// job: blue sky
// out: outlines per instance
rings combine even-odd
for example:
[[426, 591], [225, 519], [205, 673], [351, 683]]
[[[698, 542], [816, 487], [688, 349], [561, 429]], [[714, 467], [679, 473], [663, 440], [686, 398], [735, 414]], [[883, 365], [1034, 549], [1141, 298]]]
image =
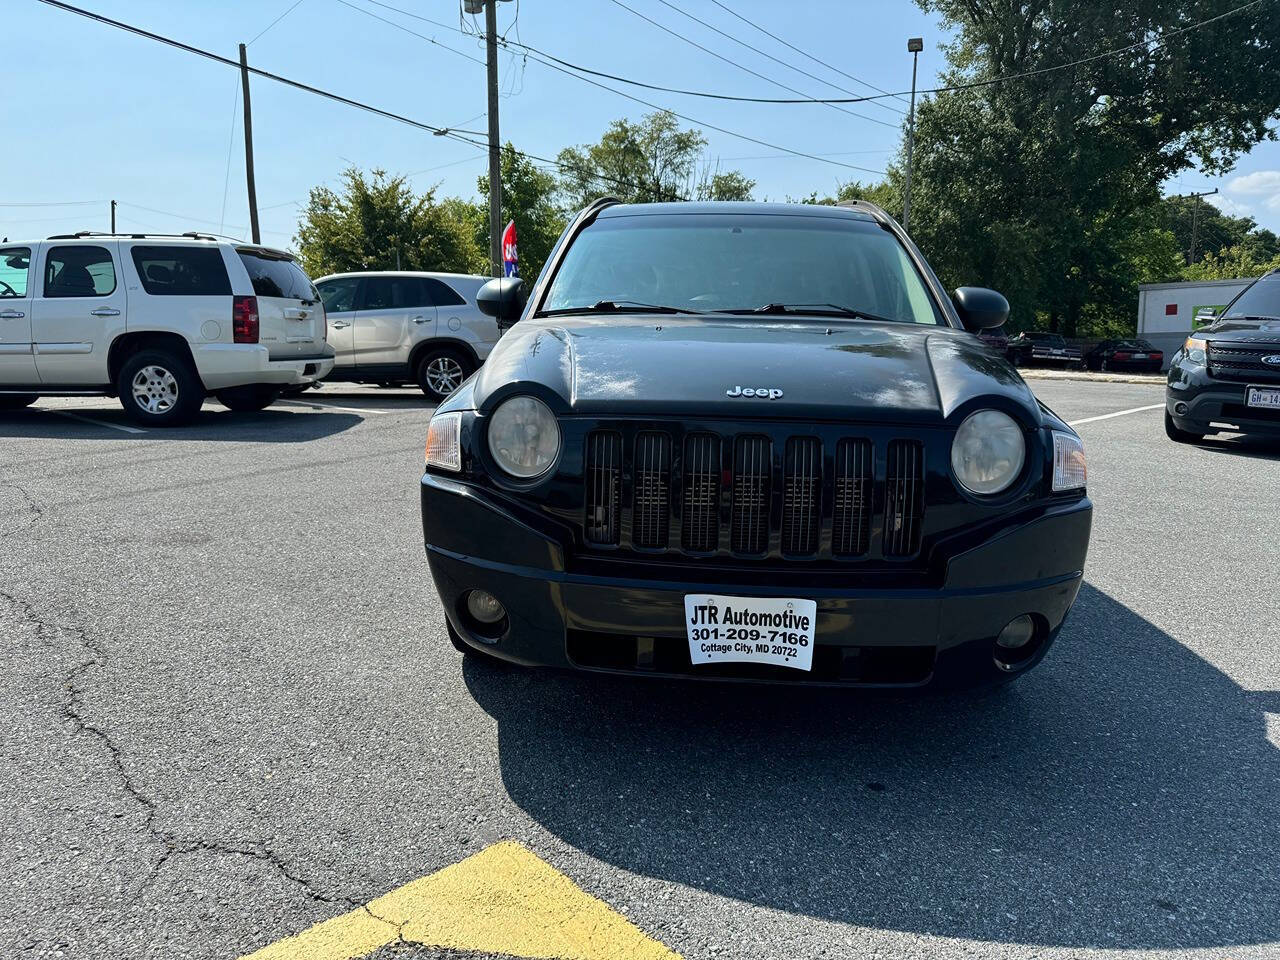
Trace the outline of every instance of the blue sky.
[[[194, 228], [246, 236], [248, 223], [236, 71], [28, 0], [6, 0], [7, 47], [6, 145], [0, 157], [0, 235], [27, 239], [75, 229], [107, 229], [109, 199], [117, 199], [120, 228], [175, 232]], [[248, 48], [252, 64], [438, 126], [484, 130], [485, 84], [482, 47], [474, 37], [398, 15], [367, 0], [303, 0]], [[726, 63], [671, 36], [610, 0], [520, 0], [519, 18], [509, 35], [569, 61], [650, 82], [757, 96], [791, 95], [737, 65], [809, 95], [867, 88], [786, 48], [705, 0], [623, 0], [626, 5], [732, 61]], [[312, 185], [333, 181], [350, 164], [409, 174], [415, 187], [471, 197], [486, 163], [484, 151], [254, 78], [252, 91], [259, 204], [264, 242], [285, 247], [293, 237], [298, 209]], [[717, 127], [826, 158], [803, 159], [703, 126], [711, 157], [758, 180], [757, 197], [776, 199], [833, 189], [842, 179], [873, 179], [897, 147], [901, 115], [884, 107], [858, 105], [855, 117], [824, 105], [755, 105], [711, 101], [625, 88], [633, 94]], [[738, 13], [847, 74], [888, 90], [909, 88], [911, 63], [905, 38], [922, 35], [921, 87], [945, 64], [939, 47], [948, 37], [909, 0], [814, 0], [806, 4], [732, 0]], [[552, 158], [562, 146], [594, 141], [615, 117], [639, 117], [651, 109], [534, 63], [502, 56], [502, 136], [529, 152]], [[295, 3], [289, 0], [80, 0], [84, 7], [231, 57]], [[1211, 181], [1191, 171], [1169, 185], [1170, 192], [1221, 188], [1220, 205], [1280, 231], [1280, 144], [1263, 144], [1226, 178]], [[385, 0], [393, 6], [452, 25], [459, 24], [459, 0]], [[787, 69], [680, 15], [679, 8], [827, 82]], [[518, 2], [500, 8], [500, 30], [511, 28]], [[370, 12], [438, 41], [434, 44], [371, 17]]]

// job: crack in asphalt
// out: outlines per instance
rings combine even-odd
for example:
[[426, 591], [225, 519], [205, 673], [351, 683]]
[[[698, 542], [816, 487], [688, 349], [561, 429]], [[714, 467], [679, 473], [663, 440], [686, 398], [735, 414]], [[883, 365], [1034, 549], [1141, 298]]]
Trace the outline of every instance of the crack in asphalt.
[[160, 806], [138, 784], [125, 765], [124, 752], [109, 733], [84, 716], [83, 699], [87, 684], [82, 680], [92, 669], [104, 665], [107, 659], [106, 647], [87, 629], [49, 621], [42, 617], [31, 603], [0, 589], [0, 598], [7, 602], [16, 616], [34, 626], [38, 635], [46, 641], [56, 641], [61, 633], [71, 634], [78, 642], [86, 654], [65, 672], [62, 685], [67, 695], [59, 709], [60, 718], [70, 723], [76, 734], [88, 736], [101, 744], [106, 750], [124, 793], [145, 810], [145, 831], [165, 848], [133, 896], [134, 903], [148, 890], [165, 864], [175, 857], [199, 853], [241, 856], [269, 865], [282, 877], [301, 888], [312, 901], [327, 904], [341, 904], [354, 909], [364, 909], [371, 917], [395, 929], [398, 942], [404, 943], [402, 924], [377, 915], [368, 905], [349, 897], [328, 894], [312, 880], [296, 872], [272, 850], [260, 844], [239, 846], [211, 840], [185, 838], [156, 824]]
[[0, 538], [7, 537], [36, 523], [43, 517], [43, 508], [27, 489], [17, 483], [9, 482], [4, 482], [0, 484], [0, 489], [11, 489], [17, 491], [26, 503], [27, 513], [32, 519], [29, 523], [20, 523], [16, 526], [0, 531]]

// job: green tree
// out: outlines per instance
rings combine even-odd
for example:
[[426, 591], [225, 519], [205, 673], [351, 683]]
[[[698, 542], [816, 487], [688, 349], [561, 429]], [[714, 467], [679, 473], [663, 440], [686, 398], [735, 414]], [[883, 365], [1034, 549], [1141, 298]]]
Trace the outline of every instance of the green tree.
[[368, 174], [351, 167], [343, 173], [343, 183], [337, 192], [326, 187], [314, 188], [301, 215], [295, 240], [302, 266], [313, 277], [335, 272], [396, 269], [465, 272], [484, 271], [487, 258], [477, 242], [466, 203], [452, 199], [437, 203], [434, 189], [416, 196], [403, 178], [376, 168]]
[[1280, 268], [1280, 254], [1268, 259], [1259, 258], [1253, 249], [1243, 245], [1234, 245], [1219, 250], [1217, 254], [1209, 253], [1198, 261], [1183, 268], [1181, 275], [1183, 280], [1196, 281], [1230, 279], [1255, 278], [1271, 270]]
[[[1158, 205], [1161, 184], [1194, 164], [1211, 175], [1228, 170], [1242, 151], [1275, 135], [1267, 123], [1280, 105], [1280, 71], [1274, 70], [1274, 51], [1280, 43], [1280, 18], [1262, 4], [1198, 30], [1173, 32], [1233, 7], [1231, 0], [1079, 0], [1070, 4], [1045, 0], [917, 0], [924, 10], [938, 14], [957, 39], [946, 51], [952, 68], [942, 77], [946, 84], [985, 84], [926, 97], [918, 106], [911, 230], [940, 273], [950, 282], [983, 283], [1001, 288], [1011, 298], [1016, 326], [1044, 322], [1072, 336], [1087, 316], [1132, 308], [1132, 289], [1117, 287], [1107, 274], [1132, 241], [1135, 214]], [[1161, 46], [1091, 60], [1067, 69], [1053, 69], [1112, 49], [1162, 39]], [[1005, 81], [996, 78], [1038, 70], [1045, 72]]]
[[557, 157], [562, 169], [559, 186], [567, 208], [577, 209], [602, 196], [613, 196], [630, 203], [669, 201], [685, 198], [710, 199], [749, 199], [756, 182], [737, 171], [713, 170], [701, 161], [707, 142], [698, 129], [682, 130], [675, 115], [662, 111], [647, 115], [636, 124], [624, 118], [612, 122], [598, 143], [562, 149]]
[[1268, 261], [1280, 254], [1280, 239], [1270, 230], [1260, 229], [1253, 218], [1232, 216], [1223, 212], [1202, 197], [1165, 197], [1162, 202], [1162, 214], [1168, 229], [1174, 233], [1188, 264], [1192, 263], [1192, 242], [1194, 233], [1196, 261], [1207, 254], [1230, 247], [1240, 247], [1243, 252], [1255, 260]]
[[[566, 215], [557, 203], [558, 185], [554, 177], [517, 152], [513, 144], [507, 143], [501, 153], [502, 200], [502, 225], [514, 220], [518, 236], [519, 274], [531, 280], [537, 277], [566, 224]], [[488, 250], [488, 218], [489, 178], [487, 173], [478, 178], [478, 188], [482, 197], [481, 216], [475, 235], [483, 250]]]

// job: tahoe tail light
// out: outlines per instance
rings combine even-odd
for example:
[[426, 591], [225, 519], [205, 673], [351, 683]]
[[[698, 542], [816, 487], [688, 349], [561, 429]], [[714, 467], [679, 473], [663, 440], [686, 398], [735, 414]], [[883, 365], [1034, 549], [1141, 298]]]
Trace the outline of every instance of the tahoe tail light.
[[259, 317], [256, 296], [234, 296], [233, 301], [233, 339], [235, 343], [255, 344], [259, 342]]

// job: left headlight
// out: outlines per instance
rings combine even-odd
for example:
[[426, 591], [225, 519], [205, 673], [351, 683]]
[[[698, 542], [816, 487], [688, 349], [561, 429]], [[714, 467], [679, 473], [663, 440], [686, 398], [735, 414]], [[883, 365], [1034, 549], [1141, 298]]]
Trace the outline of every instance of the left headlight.
[[560, 451], [561, 439], [558, 423], [553, 413], [545, 404], [533, 397], [517, 396], [502, 403], [489, 418], [487, 434], [490, 453], [500, 468], [517, 479], [531, 479], [541, 476], [553, 465]]
[[436, 414], [429, 421], [425, 455], [426, 466], [457, 472], [461, 471], [460, 429], [461, 423], [461, 412]]
[[1008, 488], [1020, 476], [1025, 460], [1025, 441], [1022, 429], [1013, 418], [997, 410], [981, 410], [970, 415], [960, 426], [953, 442], [951, 457], [953, 473], [960, 484], [971, 493], [984, 496], [997, 494]]

